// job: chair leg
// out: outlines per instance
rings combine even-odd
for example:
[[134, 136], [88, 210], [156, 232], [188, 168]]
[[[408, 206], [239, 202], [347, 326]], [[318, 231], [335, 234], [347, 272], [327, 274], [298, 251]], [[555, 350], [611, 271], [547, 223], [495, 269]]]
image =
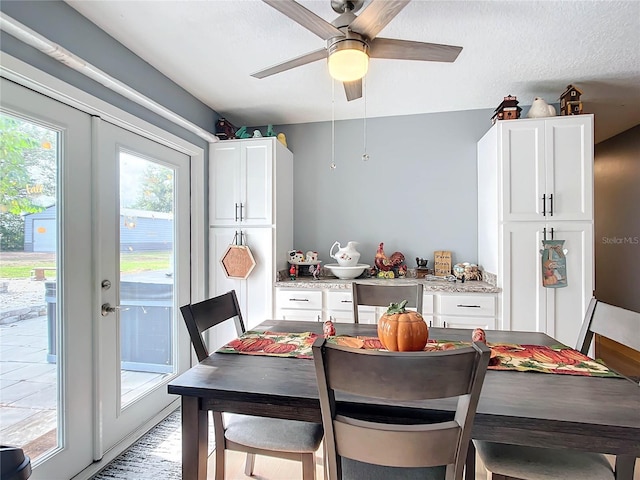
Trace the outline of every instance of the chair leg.
[[215, 480], [224, 480], [225, 464], [225, 453], [224, 449], [222, 445], [220, 446], [216, 445], [215, 452], [216, 452], [215, 457], [216, 462], [215, 471]]
[[465, 480], [475, 480], [476, 476], [476, 450], [473, 441], [469, 441], [466, 460], [465, 461]]
[[255, 454], [249, 453], [248, 452], [246, 456], [245, 467], [245, 475], [248, 476], [252, 476], [255, 464]]
[[301, 455], [303, 474], [302, 476], [303, 480], [316, 480], [315, 455], [313, 452], [308, 454], [303, 454]]
[[215, 440], [215, 458], [216, 462], [215, 473], [215, 480], [224, 480], [225, 474], [225, 443], [223, 421], [221, 412], [217, 412], [213, 411], [213, 417]]

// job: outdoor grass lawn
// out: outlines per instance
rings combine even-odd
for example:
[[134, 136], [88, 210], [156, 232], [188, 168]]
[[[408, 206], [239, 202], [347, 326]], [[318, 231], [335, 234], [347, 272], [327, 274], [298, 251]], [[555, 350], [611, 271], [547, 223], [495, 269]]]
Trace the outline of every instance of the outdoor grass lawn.
[[[170, 256], [171, 251], [163, 251], [161, 252], [136, 252], [132, 253], [126, 252], [121, 252], [121, 273], [136, 273], [159, 270], [166, 271], [171, 271]], [[20, 258], [19, 252], [13, 252], [10, 259], [3, 253], [0, 259], [0, 278], [11, 279], [17, 279], [30, 278], [31, 274], [31, 270], [35, 267], [42, 267], [55, 268], [55, 261], [51, 260], [45, 261], [40, 260], [36, 262], [25, 254], [25, 258]], [[47, 274], [52, 276], [53, 271]]]

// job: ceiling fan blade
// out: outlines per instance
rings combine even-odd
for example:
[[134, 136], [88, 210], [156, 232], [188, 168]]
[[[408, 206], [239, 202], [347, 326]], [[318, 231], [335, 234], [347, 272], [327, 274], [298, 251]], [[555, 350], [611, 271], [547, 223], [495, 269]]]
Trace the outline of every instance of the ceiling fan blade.
[[350, 82], [343, 82], [346, 95], [348, 102], [362, 97], [362, 79], [361, 79]]
[[373, 39], [411, 0], [373, 0], [358, 17], [349, 25], [349, 29], [369, 39]]
[[370, 42], [370, 49], [369, 54], [371, 58], [379, 58], [426, 61], [447, 62], [454, 62], [462, 50], [462, 47], [396, 39], [377, 38]]
[[274, 8], [321, 38], [327, 40], [336, 36], [344, 36], [343, 32], [338, 29], [333, 25], [293, 0], [263, 0], [263, 2]]
[[329, 55], [325, 47], [321, 49], [317, 50], [303, 55], [254, 73], [250, 76], [261, 79], [294, 68], [326, 58]]

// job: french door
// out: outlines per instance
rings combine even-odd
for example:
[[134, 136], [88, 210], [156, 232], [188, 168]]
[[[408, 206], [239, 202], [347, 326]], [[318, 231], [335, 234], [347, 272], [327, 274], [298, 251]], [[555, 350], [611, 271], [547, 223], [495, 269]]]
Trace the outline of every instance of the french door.
[[111, 124], [0, 77], [0, 120], [3, 155], [1, 221], [5, 222], [11, 212], [25, 240], [13, 243], [14, 251], [0, 250], [0, 265], [18, 262], [15, 269], [4, 269], [0, 283], [16, 290], [18, 301], [25, 303], [16, 311], [32, 310], [33, 317], [0, 324], [0, 424], [2, 443], [22, 447], [32, 460], [33, 479], [69, 479], [97, 460], [176, 399], [167, 394], [166, 383], [188, 367], [191, 346], [177, 307], [190, 301], [190, 227], [189, 156]]
[[167, 394], [167, 382], [189, 366], [190, 354], [189, 340], [179, 312], [179, 306], [189, 301], [190, 287], [190, 229], [189, 156], [98, 119], [94, 123], [98, 161], [95, 165], [96, 234], [94, 240], [97, 264], [97, 282], [100, 311], [97, 317], [98, 362], [97, 395], [98, 422], [96, 436], [96, 459], [112, 448], [134, 428], [139, 427], [176, 399]]

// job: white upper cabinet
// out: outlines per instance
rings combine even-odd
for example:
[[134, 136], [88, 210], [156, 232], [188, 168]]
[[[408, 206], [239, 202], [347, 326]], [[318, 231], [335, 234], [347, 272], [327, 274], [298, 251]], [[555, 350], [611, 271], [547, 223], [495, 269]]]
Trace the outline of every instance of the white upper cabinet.
[[590, 220], [593, 216], [593, 115], [587, 115], [498, 122], [479, 143], [479, 152], [495, 151], [495, 155], [485, 155], [485, 158], [496, 158], [498, 163], [487, 168], [495, 168], [501, 184], [497, 199], [500, 221], [535, 221]]
[[213, 187], [210, 191], [210, 225], [222, 225], [265, 226], [273, 224], [273, 158], [277, 140], [273, 138], [259, 139], [230, 140], [213, 144], [211, 148], [210, 183]]

